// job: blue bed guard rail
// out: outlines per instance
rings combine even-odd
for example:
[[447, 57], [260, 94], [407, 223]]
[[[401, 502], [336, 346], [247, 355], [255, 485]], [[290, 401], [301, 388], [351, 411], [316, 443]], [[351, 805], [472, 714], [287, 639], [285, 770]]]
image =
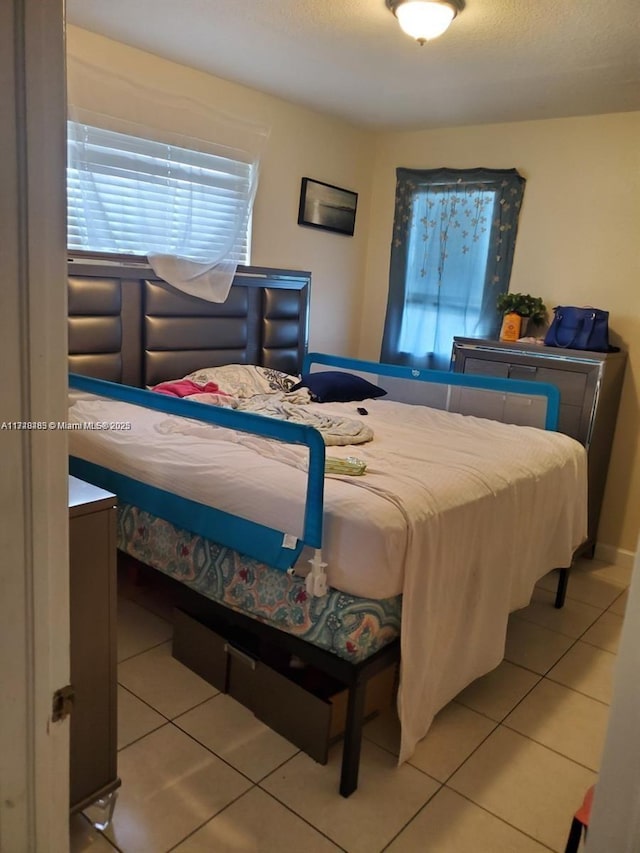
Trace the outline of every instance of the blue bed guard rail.
[[[309, 448], [308, 478], [306, 491], [303, 532], [301, 538], [187, 499], [77, 457], [70, 457], [70, 474], [114, 492], [122, 502], [132, 504], [178, 526], [284, 571], [293, 566], [305, 544], [319, 550], [322, 546], [325, 446], [321, 435], [315, 428], [250, 413], [199, 403], [111, 382], [70, 373], [68, 386], [72, 389], [166, 413], [261, 436], [286, 443], [302, 445]], [[303, 373], [311, 372], [312, 365], [386, 378], [386, 385], [397, 379], [425, 383], [443, 390], [445, 402], [437, 407], [460, 412], [460, 399], [455, 392], [492, 392], [506, 398], [521, 395], [527, 402], [535, 398], [544, 402], [541, 426], [554, 431], [557, 427], [560, 395], [558, 389], [551, 384], [410, 368], [310, 352], [304, 359]]]
[[282, 570], [290, 568], [295, 562], [305, 544], [320, 549], [322, 539], [325, 447], [321, 434], [311, 427], [253, 414], [168, 396], [151, 391], [74, 374], [69, 374], [69, 388], [162, 412], [249, 433], [292, 444], [306, 445], [309, 449], [309, 458], [303, 533], [301, 540], [284, 531], [279, 531], [179, 496], [73, 456], [69, 466], [71, 474], [113, 492], [121, 501], [132, 504], [191, 532], [196, 533]]
[[[461, 396], [454, 392], [466, 389], [498, 395], [501, 399], [519, 397], [529, 404], [534, 398], [544, 403], [539, 416], [540, 423], [531, 424], [547, 430], [557, 431], [560, 400], [560, 393], [557, 387], [549, 383], [487, 376], [479, 376], [438, 370], [422, 369], [381, 363], [313, 352], [306, 354], [303, 364], [303, 374], [309, 373], [314, 364], [338, 370], [343, 370], [396, 380], [425, 383], [442, 387], [444, 404], [440, 406], [431, 402], [425, 404], [451, 411], [460, 411]], [[463, 410], [463, 414], [474, 414], [487, 417], [492, 416]]]

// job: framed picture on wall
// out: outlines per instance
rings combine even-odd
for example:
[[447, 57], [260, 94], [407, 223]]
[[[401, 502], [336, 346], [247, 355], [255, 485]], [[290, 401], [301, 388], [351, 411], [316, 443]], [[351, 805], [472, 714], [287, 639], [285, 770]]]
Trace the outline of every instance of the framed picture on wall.
[[358, 194], [351, 191], [309, 178], [303, 176], [301, 188], [298, 218], [298, 224], [344, 234], [350, 236], [354, 235], [355, 219]]

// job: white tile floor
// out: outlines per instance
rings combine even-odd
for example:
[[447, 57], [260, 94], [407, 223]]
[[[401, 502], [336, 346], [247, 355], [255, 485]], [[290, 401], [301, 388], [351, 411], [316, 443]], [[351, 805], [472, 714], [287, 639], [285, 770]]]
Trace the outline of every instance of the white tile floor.
[[557, 612], [552, 605], [555, 575], [542, 578], [530, 606], [510, 618], [505, 661], [495, 670], [472, 684], [441, 712], [409, 763], [396, 767], [399, 726], [392, 710], [366, 725], [358, 791], [345, 800], [337, 792], [340, 746], [332, 748], [329, 765], [323, 768], [263, 725], [230, 697], [221, 694], [170, 657], [171, 625], [163, 618], [124, 598], [119, 609], [119, 769], [122, 785], [112, 824], [105, 833], [98, 833], [84, 816], [76, 814], [71, 823], [71, 853], [121, 851], [125, 853], [246, 853], [320, 853], [343, 850], [352, 853], [535, 853], [564, 850], [571, 819], [598, 770], [611, 696], [611, 678], [631, 572], [602, 562], [582, 561], [572, 572], [565, 609]]

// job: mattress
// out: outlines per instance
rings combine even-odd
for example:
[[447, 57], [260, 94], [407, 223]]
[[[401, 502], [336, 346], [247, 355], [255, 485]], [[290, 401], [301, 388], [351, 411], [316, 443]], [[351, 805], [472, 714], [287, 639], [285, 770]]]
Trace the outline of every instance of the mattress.
[[[80, 400], [69, 410], [72, 422], [132, 422], [132, 430], [84, 430], [70, 432], [71, 454], [182, 496], [301, 538], [304, 518], [304, 498], [307, 482], [305, 449], [287, 445], [118, 402], [103, 400]], [[349, 594], [370, 598], [389, 598], [402, 593], [402, 568], [407, 545], [404, 512], [387, 493], [385, 473], [377, 473], [375, 490], [362, 489], [362, 479], [328, 476], [325, 481], [325, 503], [323, 549], [330, 585]], [[366, 460], [370, 454], [365, 445], [329, 448], [327, 454], [333, 457], [357, 456]], [[377, 414], [372, 413], [367, 419], [376, 434], [384, 435], [386, 411]], [[351, 404], [333, 404], [330, 410], [354, 415], [355, 407]], [[310, 554], [303, 550], [299, 563], [305, 568]], [[320, 403], [308, 407], [323, 412]]]
[[[557, 465], [567, 447], [576, 444], [564, 436], [395, 402], [369, 400], [366, 419], [376, 436], [369, 445], [328, 448], [330, 457], [356, 456], [368, 465], [365, 477], [326, 476], [323, 550], [330, 586], [350, 594], [368, 598], [388, 598], [402, 593], [409, 542], [408, 519], [427, 520], [462, 502], [467, 504], [510, 487], [513, 482], [540, 479]], [[132, 423], [131, 430], [85, 430], [70, 432], [71, 454], [174, 493], [299, 537], [302, 533], [306, 478], [304, 449], [114, 401], [79, 400], [70, 410], [70, 419], [79, 423], [100, 422]], [[358, 417], [355, 404], [310, 404], [319, 411]], [[299, 561], [304, 568], [310, 555], [304, 551]]]
[[182, 529], [133, 506], [125, 504], [119, 506], [117, 535], [119, 549], [181, 582], [210, 599], [295, 636], [353, 663], [362, 661], [399, 636], [401, 619], [401, 596], [378, 600], [368, 600], [330, 589], [327, 596], [313, 597], [307, 594], [303, 578], [278, 570]]
[[[474, 679], [498, 665], [503, 656], [508, 613], [527, 604], [537, 579], [553, 568], [570, 565], [573, 551], [585, 539], [587, 522], [586, 455], [581, 445], [565, 435], [384, 400], [367, 400], [362, 403], [316, 404], [320, 412], [358, 418], [357, 406], [363, 407], [374, 438], [369, 444], [329, 449], [328, 456], [357, 456], [368, 465], [363, 477], [327, 476], [325, 480], [323, 552], [331, 588], [362, 598], [384, 599], [403, 594], [399, 707], [402, 728], [401, 761], [407, 758], [427, 730], [436, 712]], [[70, 432], [71, 454], [168, 490], [300, 537], [302, 532], [306, 450], [229, 430], [109, 401], [81, 399], [70, 408], [71, 421], [131, 421], [132, 430], [83, 430]]]

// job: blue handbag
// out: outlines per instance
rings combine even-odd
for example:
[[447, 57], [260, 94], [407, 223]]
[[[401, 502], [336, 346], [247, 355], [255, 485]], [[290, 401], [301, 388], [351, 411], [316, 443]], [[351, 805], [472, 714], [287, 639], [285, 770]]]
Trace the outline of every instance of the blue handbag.
[[558, 306], [554, 308], [555, 315], [544, 339], [544, 344], [548, 346], [605, 352], [610, 351], [608, 332], [608, 321], [609, 313], [603, 310], [590, 307]]

